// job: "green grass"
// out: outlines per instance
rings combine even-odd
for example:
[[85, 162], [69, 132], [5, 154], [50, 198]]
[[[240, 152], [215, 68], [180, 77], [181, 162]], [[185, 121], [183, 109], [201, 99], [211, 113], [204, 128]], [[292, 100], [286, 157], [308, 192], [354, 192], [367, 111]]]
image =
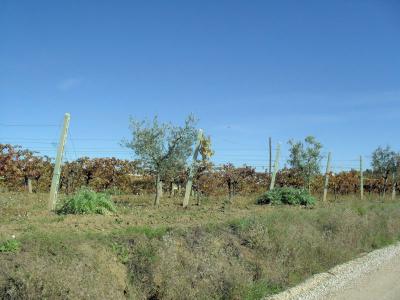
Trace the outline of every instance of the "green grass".
[[14, 239], [10, 239], [5, 241], [1, 243], [0, 244], [0, 252], [15, 252], [19, 251], [21, 247], [21, 243], [18, 240]]
[[124, 245], [120, 244], [116, 242], [112, 242], [111, 245], [112, 250], [114, 251], [118, 258], [120, 262], [121, 262], [124, 264], [128, 263], [129, 259], [129, 248]]
[[250, 285], [245, 294], [243, 298], [243, 299], [248, 300], [257, 300], [262, 299], [265, 295], [269, 295], [278, 293], [283, 290], [282, 289], [281, 287], [277, 286], [272, 286], [269, 282], [262, 280], [254, 282], [251, 286]]
[[170, 229], [171, 228], [163, 227], [157, 227], [153, 228], [148, 226], [130, 226], [116, 232], [120, 235], [121, 235], [142, 234], [151, 239], [154, 238], [160, 238], [166, 234]]

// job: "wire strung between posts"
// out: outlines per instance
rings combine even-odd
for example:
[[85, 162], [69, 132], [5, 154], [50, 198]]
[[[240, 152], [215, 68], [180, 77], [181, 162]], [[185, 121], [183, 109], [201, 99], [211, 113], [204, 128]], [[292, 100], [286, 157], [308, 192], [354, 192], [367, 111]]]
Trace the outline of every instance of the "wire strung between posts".
[[60, 125], [52, 124], [8, 124], [0, 123], [0, 126], [7, 127], [56, 127]]
[[71, 144], [75, 155], [75, 159], [78, 159], [78, 157], [75, 146], [74, 141], [72, 138], [72, 136], [71, 129], [69, 129], [68, 133], [70, 141], [71, 141]]
[[[219, 161], [219, 165], [223, 165], [222, 161], [230, 158], [236, 161], [234, 164], [235, 166], [242, 165], [258, 168], [267, 168], [267, 166], [257, 164], [257, 162], [264, 162], [268, 159], [264, 153], [266, 150], [253, 147], [248, 147], [248, 144], [233, 141], [228, 139], [222, 138], [221, 140], [234, 144], [245, 146], [240, 148], [234, 146], [229, 148], [215, 148], [215, 154], [212, 160], [215, 161]], [[75, 147], [75, 141], [120, 141], [119, 139], [111, 138], [73, 138], [70, 128], [68, 135], [75, 159], [78, 159], [78, 154], [83, 155], [103, 155], [108, 154], [113, 155], [130, 154], [131, 150], [125, 150], [121, 148], [93, 147]], [[41, 147], [33, 150], [38, 151], [53, 151], [57, 145], [57, 143], [54, 139], [46, 138], [27, 138], [23, 137], [17, 138], [9, 137], [11, 138], [0, 138], [2, 140], [22, 142], [21, 144], [54, 145], [51, 147]], [[343, 172], [344, 171], [359, 170], [359, 158], [352, 159], [344, 159], [334, 160], [338, 164], [331, 166], [331, 170]], [[36, 127], [42, 126], [47, 127], [57, 127], [61, 128], [62, 122], [58, 125], [52, 124], [7, 124], [1, 123], [0, 126]], [[288, 156], [282, 156], [279, 161], [285, 168], [290, 157]], [[319, 167], [322, 171], [325, 167], [325, 163], [320, 163]], [[362, 155], [366, 158], [372, 158], [372, 155]], [[66, 149], [71, 149], [67, 142]], [[236, 153], [239, 152], [248, 152], [245, 154]], [[327, 154], [327, 152], [322, 152], [321, 154]], [[227, 160], [225, 164], [230, 163]], [[273, 152], [276, 148], [272, 148]], [[253, 152], [259, 152], [259, 154]]]

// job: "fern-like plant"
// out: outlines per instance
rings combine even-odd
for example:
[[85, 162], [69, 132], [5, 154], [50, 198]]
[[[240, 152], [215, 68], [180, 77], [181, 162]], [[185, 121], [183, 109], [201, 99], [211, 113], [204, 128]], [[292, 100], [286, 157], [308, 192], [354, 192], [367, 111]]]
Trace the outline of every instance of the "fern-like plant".
[[71, 197], [66, 200], [66, 202], [62, 205], [58, 211], [59, 214], [107, 214], [117, 211], [111, 199], [109, 194], [102, 193], [98, 193], [89, 189], [84, 187], [82, 188], [76, 193]]

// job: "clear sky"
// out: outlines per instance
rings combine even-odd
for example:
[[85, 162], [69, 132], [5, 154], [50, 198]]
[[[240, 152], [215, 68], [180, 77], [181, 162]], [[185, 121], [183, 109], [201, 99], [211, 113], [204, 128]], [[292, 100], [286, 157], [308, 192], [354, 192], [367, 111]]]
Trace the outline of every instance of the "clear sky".
[[157, 114], [161, 120], [182, 123], [186, 115], [192, 112], [200, 119], [199, 124], [212, 138], [216, 152], [215, 161], [262, 166], [267, 165], [267, 140], [270, 135], [274, 143], [283, 142], [282, 165], [287, 155], [287, 139], [301, 139], [308, 135], [315, 135], [333, 155], [333, 165], [339, 169], [358, 165], [355, 160], [360, 154], [368, 156], [378, 145], [389, 145], [400, 151], [400, 0], [274, 1], [204, 1], [24, 1], [2, 0], [0, 4], [0, 142], [19, 144], [54, 157], [59, 128], [65, 112], [71, 112], [71, 135], [68, 141], [67, 158], [72, 159], [81, 155], [131, 157], [131, 153], [117, 145], [121, 139], [129, 137], [128, 120], [130, 115], [138, 119], [151, 118]]

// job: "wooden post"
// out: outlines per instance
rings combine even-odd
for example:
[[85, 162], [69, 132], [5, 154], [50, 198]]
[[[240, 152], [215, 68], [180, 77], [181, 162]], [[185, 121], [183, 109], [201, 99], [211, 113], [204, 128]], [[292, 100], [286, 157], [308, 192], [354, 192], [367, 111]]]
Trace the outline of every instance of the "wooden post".
[[188, 180], [186, 185], [185, 194], [183, 202], [183, 207], [185, 208], [188, 206], [192, 188], [193, 180], [195, 169], [198, 154], [203, 136], [203, 133], [201, 129], [199, 129], [197, 140], [194, 151], [193, 156], [192, 164], [190, 168]]
[[396, 196], [396, 174], [394, 171], [392, 174], [392, 200], [395, 200]]
[[28, 178], [28, 192], [31, 193], [32, 193], [32, 182], [31, 178]]
[[276, 177], [277, 172], [279, 167], [280, 149], [280, 144], [278, 143], [276, 150], [275, 160], [274, 164], [274, 168], [271, 179], [270, 186], [269, 190], [273, 190], [274, 188]]
[[397, 182], [399, 180], [400, 170], [400, 156], [398, 156], [396, 164], [396, 168], [394, 180], [394, 186], [392, 192], [392, 198], [395, 199], [396, 195]]
[[360, 158], [360, 197], [362, 201], [364, 198], [364, 185], [363, 168], [363, 160], [361, 155]]
[[323, 196], [323, 202], [325, 202], [327, 198], [328, 187], [329, 181], [330, 166], [331, 158], [331, 152], [329, 152], [328, 155], [326, 168], [325, 177], [324, 187]]
[[269, 174], [271, 177], [272, 165], [272, 140], [270, 136], [269, 138]]
[[58, 187], [59, 189], [59, 184], [61, 172], [61, 167], [65, 144], [66, 142], [68, 130], [70, 119], [70, 114], [66, 113], [64, 117], [64, 121], [63, 128], [61, 133], [58, 147], [56, 160], [55, 162], [51, 185], [49, 201], [49, 207], [50, 211], [54, 211], [56, 206]]

